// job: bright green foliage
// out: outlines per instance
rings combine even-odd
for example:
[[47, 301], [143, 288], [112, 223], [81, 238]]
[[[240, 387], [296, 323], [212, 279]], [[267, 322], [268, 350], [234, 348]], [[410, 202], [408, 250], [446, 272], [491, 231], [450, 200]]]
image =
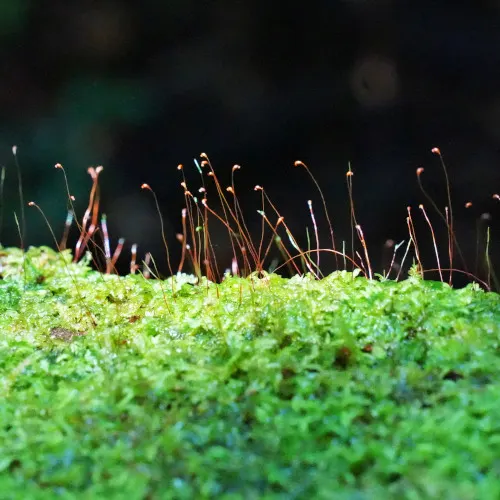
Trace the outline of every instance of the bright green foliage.
[[156, 498], [409, 499], [431, 498], [458, 499], [500, 499], [500, 296], [473, 285], [457, 291], [440, 282], [422, 281], [416, 276], [402, 282], [370, 281], [347, 272], [337, 272], [319, 281], [307, 276], [287, 279], [274, 275], [244, 279], [229, 277], [219, 285], [205, 282], [198, 284], [187, 274], [163, 281], [146, 280], [140, 275], [120, 277], [93, 272], [86, 263], [72, 264], [70, 253], [57, 254], [46, 248], [35, 248], [24, 256], [19, 249], [0, 250], [0, 358], [2, 401], [0, 408], [0, 498], [117, 498], [138, 499]]

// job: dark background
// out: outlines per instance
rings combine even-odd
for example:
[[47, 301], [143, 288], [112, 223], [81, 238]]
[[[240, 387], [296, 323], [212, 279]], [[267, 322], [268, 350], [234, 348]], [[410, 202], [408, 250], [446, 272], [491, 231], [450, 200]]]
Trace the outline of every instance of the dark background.
[[[252, 232], [260, 228], [259, 197], [252, 189], [255, 184], [263, 185], [304, 247], [306, 226], [312, 228], [306, 200], [313, 199], [323, 246], [328, 246], [328, 232], [317, 191], [304, 170], [292, 167], [297, 158], [306, 162], [318, 179], [327, 200], [337, 240], [350, 239], [350, 219], [345, 174], [351, 161], [357, 217], [365, 233], [374, 266], [380, 271], [384, 241], [407, 239], [406, 206], [412, 205], [427, 267], [436, 267], [429, 231], [417, 207], [424, 202], [440, 239], [444, 226], [418, 190], [415, 168], [425, 166], [423, 181], [441, 209], [446, 203], [446, 186], [438, 158], [430, 150], [439, 146], [449, 169], [458, 240], [473, 271], [475, 267], [478, 227], [482, 246], [486, 226], [477, 222], [483, 212], [492, 213], [491, 255], [497, 258], [500, 234], [495, 226], [500, 207], [491, 196], [500, 190], [500, 0], [474, 1], [462, 6], [455, 2], [382, 0], [336, 0], [301, 3], [176, 0], [41, 2], [26, 0], [1, 0], [0, 5], [0, 163], [6, 167], [3, 219], [0, 240], [4, 246], [20, 244], [12, 212], [20, 213], [12, 145], [17, 145], [26, 201], [34, 200], [43, 208], [59, 236], [67, 213], [62, 173], [52, 168], [57, 161], [64, 165], [82, 217], [91, 183], [85, 169], [91, 165], [104, 165], [101, 186], [103, 210], [107, 213], [113, 248], [119, 235], [128, 239], [121, 263], [126, 267], [131, 243], [138, 242], [141, 254], [151, 250], [161, 268], [165, 269], [159, 223], [151, 194], [140, 191], [143, 181], [154, 187], [162, 206], [169, 243], [178, 255], [175, 233], [181, 231], [180, 212], [184, 204], [177, 164], [183, 163], [193, 192], [200, 186], [193, 159], [206, 151], [225, 186], [233, 164], [241, 164], [237, 187]], [[27, 244], [52, 244], [51, 236], [38, 213], [27, 207]], [[229, 265], [232, 251], [224, 233], [216, 228], [213, 236], [221, 265]], [[442, 239], [441, 257], [446, 265], [446, 240]], [[473, 201], [473, 209], [465, 210], [465, 201]]]

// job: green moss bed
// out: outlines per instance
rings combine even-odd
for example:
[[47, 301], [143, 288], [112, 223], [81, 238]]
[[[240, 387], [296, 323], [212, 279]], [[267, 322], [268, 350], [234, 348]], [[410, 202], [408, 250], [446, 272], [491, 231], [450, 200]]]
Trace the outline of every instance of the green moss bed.
[[87, 260], [73, 265], [69, 251], [59, 254], [45, 247], [28, 250], [0, 249], [0, 498], [179, 499], [205, 498], [244, 499], [274, 498], [279, 499], [499, 499], [500, 491], [500, 295], [483, 291], [475, 284], [456, 290], [441, 282], [421, 280], [415, 273], [403, 282], [369, 280], [345, 271], [337, 272], [319, 281], [307, 276], [288, 279], [275, 275], [245, 278], [229, 277], [219, 285], [181, 275], [163, 281], [146, 279], [139, 274], [120, 277], [92, 271]]

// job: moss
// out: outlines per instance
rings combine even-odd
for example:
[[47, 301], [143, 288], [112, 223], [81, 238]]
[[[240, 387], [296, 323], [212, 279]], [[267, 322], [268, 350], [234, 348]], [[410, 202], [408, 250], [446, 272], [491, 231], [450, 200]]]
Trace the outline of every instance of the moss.
[[18, 249], [3, 249], [0, 255], [0, 360], [3, 398], [0, 407], [0, 492], [10, 492], [8, 498], [154, 498], [420, 498], [487, 499], [500, 497], [500, 295], [481, 291], [475, 284], [457, 291], [442, 283], [420, 280], [415, 274], [405, 282], [370, 281], [342, 270], [318, 281], [309, 276], [286, 279], [272, 273], [260, 279], [228, 277], [219, 285], [181, 274], [162, 282], [133, 275], [121, 277], [93, 272], [86, 262], [72, 264], [69, 252], [58, 254], [47, 248], [31, 248], [25, 256]]

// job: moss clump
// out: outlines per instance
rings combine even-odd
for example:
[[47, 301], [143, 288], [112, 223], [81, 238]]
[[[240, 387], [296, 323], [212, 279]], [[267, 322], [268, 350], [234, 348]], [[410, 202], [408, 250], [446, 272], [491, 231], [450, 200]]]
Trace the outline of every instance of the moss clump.
[[473, 285], [457, 291], [440, 282], [422, 281], [415, 275], [404, 282], [370, 281], [342, 270], [319, 281], [306, 276], [287, 279], [274, 275], [242, 279], [229, 277], [218, 285], [183, 275], [162, 282], [135, 275], [121, 277], [93, 272], [86, 263], [72, 264], [69, 253], [57, 254], [46, 248], [33, 248], [25, 255], [18, 249], [3, 249], [0, 253], [0, 358], [2, 394], [0, 409], [0, 490], [10, 498], [319, 498], [358, 499], [417, 498], [489, 499], [500, 497], [500, 296]]

